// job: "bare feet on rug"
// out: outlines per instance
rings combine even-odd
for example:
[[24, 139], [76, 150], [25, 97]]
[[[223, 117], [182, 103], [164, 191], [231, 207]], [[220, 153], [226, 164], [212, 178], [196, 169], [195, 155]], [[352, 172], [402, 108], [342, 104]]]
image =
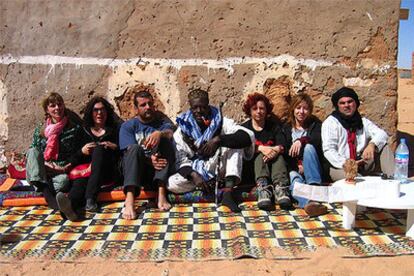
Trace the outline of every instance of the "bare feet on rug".
[[159, 187], [158, 192], [158, 200], [157, 205], [159, 210], [160, 209], [162, 211], [167, 211], [171, 209], [172, 207], [172, 206], [168, 201], [166, 195], [166, 188], [164, 187]]
[[134, 196], [133, 192], [128, 191], [126, 195], [125, 204], [124, 202], [124, 207], [122, 210], [122, 218], [127, 220], [131, 220], [136, 219], [137, 215], [134, 205]]

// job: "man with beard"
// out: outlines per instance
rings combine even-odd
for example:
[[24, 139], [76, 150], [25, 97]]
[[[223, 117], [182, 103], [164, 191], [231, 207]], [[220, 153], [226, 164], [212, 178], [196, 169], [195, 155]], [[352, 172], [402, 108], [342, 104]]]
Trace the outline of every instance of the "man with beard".
[[[240, 183], [243, 156], [248, 159], [252, 157], [254, 153], [254, 134], [249, 130], [236, 124], [233, 120], [223, 117], [218, 108], [209, 105], [209, 97], [206, 91], [199, 89], [195, 89], [189, 93], [188, 98], [190, 106], [190, 110], [179, 115], [176, 120], [179, 128], [174, 132], [174, 140], [176, 144], [176, 159], [178, 172], [170, 177], [168, 183], [168, 189], [175, 193], [183, 193], [191, 191], [197, 188], [207, 191], [211, 190], [211, 184], [215, 182], [218, 173], [220, 177], [224, 177], [224, 184], [221, 203], [229, 208], [234, 212], [240, 212], [233, 188]], [[219, 147], [223, 153], [221, 157], [222, 163], [219, 173], [217, 169], [220, 157], [219, 156]]]
[[122, 162], [124, 178], [124, 193], [126, 194], [125, 205], [121, 215], [125, 219], [136, 219], [136, 212], [134, 206], [134, 198], [139, 195], [143, 183], [148, 183], [158, 185], [158, 208], [165, 211], [171, 209], [171, 204], [167, 201], [165, 186], [174, 164], [174, 149], [171, 142], [173, 134], [173, 124], [165, 115], [157, 111], [154, 105], [154, 100], [151, 94], [147, 91], [139, 91], [134, 96], [134, 104], [136, 112], [136, 116], [122, 124], [119, 136], [119, 145], [122, 152]]
[[388, 138], [387, 133], [372, 122], [366, 118], [361, 116], [358, 110], [360, 103], [358, 96], [354, 90], [347, 87], [343, 87], [334, 93], [331, 99], [335, 109], [332, 113], [322, 124], [322, 144], [324, 155], [331, 165], [330, 171], [330, 175], [333, 181], [346, 178], [343, 168], [344, 163], [348, 159], [356, 160], [358, 167], [358, 172], [363, 175], [381, 171], [389, 175], [393, 175], [394, 167], [393, 153], [387, 144]]

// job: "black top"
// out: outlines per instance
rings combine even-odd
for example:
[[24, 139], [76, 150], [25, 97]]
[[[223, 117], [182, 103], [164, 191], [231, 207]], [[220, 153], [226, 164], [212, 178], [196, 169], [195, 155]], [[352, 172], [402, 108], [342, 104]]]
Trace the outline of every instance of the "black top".
[[82, 143], [84, 145], [87, 143], [91, 142], [95, 142], [97, 143], [107, 141], [111, 142], [118, 145], [118, 131], [111, 127], [105, 127], [105, 131], [104, 135], [98, 137], [93, 134], [90, 129], [91, 128], [83, 128]]
[[[290, 146], [290, 139], [287, 139], [286, 129], [282, 123], [276, 118], [270, 117], [265, 121], [265, 125], [262, 131], [258, 131], [254, 130], [251, 119], [243, 123], [242, 126], [254, 132], [256, 140], [256, 145], [273, 146], [283, 146], [283, 155], [284, 159], [288, 158], [287, 153]], [[250, 160], [244, 160], [242, 173], [243, 185], [250, 186], [255, 185], [254, 164], [255, 159], [259, 153], [255, 153], [254, 157]]]
[[[108, 141], [118, 145], [118, 130], [111, 127], [105, 127], [105, 131], [104, 135], [98, 137], [93, 134], [90, 129], [91, 128], [87, 128], [83, 127], [81, 132], [80, 139], [80, 143], [82, 147], [86, 144], [92, 142], [98, 143]], [[82, 148], [81, 148], [76, 152], [72, 165], [75, 166], [84, 163], [89, 163], [91, 160], [91, 156], [87, 156], [82, 153]], [[117, 149], [114, 153], [114, 157], [119, 157], [119, 149]]]
[[252, 120], [250, 119], [241, 125], [254, 132], [256, 140], [256, 146], [262, 145], [267, 146], [282, 146], [284, 149], [284, 155], [285, 155], [290, 146], [290, 140], [285, 132], [285, 128], [282, 123], [275, 119], [270, 118], [265, 121], [265, 125], [262, 131], [257, 131], [253, 128], [252, 124]]

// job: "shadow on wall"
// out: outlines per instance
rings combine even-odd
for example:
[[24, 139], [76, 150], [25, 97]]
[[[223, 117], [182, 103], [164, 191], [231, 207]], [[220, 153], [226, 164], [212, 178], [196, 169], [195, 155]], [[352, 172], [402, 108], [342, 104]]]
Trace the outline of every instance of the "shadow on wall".
[[399, 145], [400, 138], [405, 138], [409, 149], [410, 154], [409, 167], [409, 177], [410, 177], [414, 176], [414, 136], [405, 132], [398, 131], [397, 134], [398, 143]]

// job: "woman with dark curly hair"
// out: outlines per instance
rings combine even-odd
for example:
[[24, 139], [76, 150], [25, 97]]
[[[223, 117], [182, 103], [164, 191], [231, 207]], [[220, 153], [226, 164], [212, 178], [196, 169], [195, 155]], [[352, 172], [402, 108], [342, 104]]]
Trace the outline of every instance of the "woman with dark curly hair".
[[70, 175], [72, 182], [72, 186], [67, 197], [64, 193], [58, 193], [56, 197], [60, 210], [64, 213], [69, 220], [78, 220], [78, 210], [85, 206], [85, 211], [96, 212], [98, 208], [96, 200], [100, 187], [103, 183], [116, 179], [117, 175], [117, 167], [119, 158], [118, 143], [118, 129], [115, 123], [115, 114], [112, 105], [105, 99], [101, 97], [93, 97], [87, 104], [84, 110], [84, 131], [81, 139], [83, 146], [77, 154], [77, 164], [88, 164], [81, 169], [72, 171]]
[[287, 144], [282, 125], [273, 113], [273, 105], [265, 95], [258, 93], [253, 93], [248, 95], [246, 100], [243, 106], [243, 110], [250, 119], [241, 125], [254, 132], [256, 140], [256, 152], [254, 158], [246, 163], [244, 167], [248, 170], [254, 168], [255, 179], [258, 191], [258, 208], [265, 210], [270, 210], [274, 208], [274, 204], [272, 204], [272, 198], [274, 194], [275, 201], [283, 209], [287, 209], [291, 208], [291, 203], [289, 195], [289, 182], [286, 163], [283, 155]]

